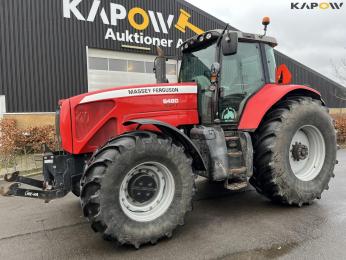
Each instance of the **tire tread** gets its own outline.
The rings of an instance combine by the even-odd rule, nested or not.
[[[145,238],[137,238],[128,236],[124,233],[113,234],[102,219],[103,212],[100,211],[100,192],[102,180],[107,172],[107,168],[113,163],[116,162],[118,157],[124,154],[129,153],[134,150],[139,151],[146,145],[155,145],[160,144],[170,150],[175,158],[177,158],[180,165],[192,165],[192,159],[188,155],[184,153],[184,148],[179,144],[173,143],[171,138],[160,135],[162,134],[145,131],[137,131],[131,133],[125,134],[112,140],[95,152],[89,161],[84,174],[81,180],[81,203],[84,215],[91,222],[91,226],[94,231],[102,233],[104,238],[108,240],[116,241],[121,244],[131,244],[137,248],[146,243],[155,243],[164,236],[170,238],[176,226],[184,224],[184,217],[187,212],[192,210],[192,198],[194,191],[193,187],[190,194],[186,194],[190,199],[180,211],[175,214],[173,228],[160,236]],[[193,176],[186,181],[191,183],[185,184],[193,186],[194,180]],[[192,176],[192,167],[191,174]]]
[[[304,204],[311,204],[312,200],[320,197],[320,194],[310,194],[308,199],[304,199],[295,191],[286,187],[286,184],[281,180],[281,176],[277,176],[276,169],[271,165],[274,165],[274,145],[279,133],[282,129],[285,120],[296,106],[307,105],[314,103],[322,107],[321,111],[328,113],[328,109],[325,109],[321,101],[313,99],[310,97],[289,97],[279,103],[267,113],[254,135],[254,141],[253,139],[255,153],[254,156],[254,164],[255,168],[254,175],[251,177],[250,182],[256,189],[260,193],[267,197],[273,201],[285,204],[294,205],[301,207]],[[324,189],[327,189],[330,178],[334,175],[330,172],[328,180]]]

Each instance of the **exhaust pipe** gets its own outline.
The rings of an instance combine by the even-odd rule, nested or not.
[[[154,64],[154,68],[153,70],[155,74],[156,81],[158,84],[161,83],[168,83],[168,80],[166,76],[166,62],[167,60],[164,54],[164,51],[159,47],[157,47],[157,55],[158,55],[155,59]]]

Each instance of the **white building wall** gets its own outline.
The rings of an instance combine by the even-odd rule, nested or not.
[[[0,118],[2,117],[5,112],[6,114],[6,104],[5,97],[4,95],[0,95]]]

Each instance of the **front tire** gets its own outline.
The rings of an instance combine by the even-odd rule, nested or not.
[[[302,206],[304,204],[309,204],[316,198],[321,198],[322,192],[328,188],[328,184],[331,178],[334,177],[333,171],[336,163],[336,132],[334,128],[332,120],[327,109],[322,105],[320,101],[307,97],[291,97],[282,101],[271,110],[264,119],[255,134],[254,146],[255,150],[254,159],[254,174],[250,181],[260,193],[274,201],[286,204]]]
[[[81,182],[82,189],[81,196],[81,202],[84,214],[91,223],[92,228],[97,232],[103,233],[105,239],[117,241],[121,244],[132,244],[137,248],[141,245],[149,242],[156,243],[158,239],[171,236],[174,229],[179,225],[183,225],[186,212],[192,209],[192,199],[194,178],[191,165],[192,161],[184,152],[183,146],[172,143],[171,139],[162,137],[152,132],[135,132],[118,137],[111,141],[94,155],[83,176]]]

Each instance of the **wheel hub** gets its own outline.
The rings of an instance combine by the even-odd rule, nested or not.
[[[299,142],[300,143],[296,142],[295,143],[292,147],[291,153],[292,153],[293,160],[296,161],[305,160],[308,156],[309,153],[308,148],[307,146]]]
[[[129,180],[128,189],[128,193],[130,198],[136,203],[142,204],[150,202],[155,196],[157,194],[158,186],[156,181],[153,175],[143,172],[145,173],[140,173],[134,176]]]
[[[291,140],[289,156],[289,161],[291,169],[293,173],[299,180],[304,181],[310,181],[316,178],[320,173],[323,167],[325,161],[326,155],[326,145],[323,136],[321,132],[316,126],[310,125],[304,125],[298,129]]]
[[[125,175],[120,188],[119,195],[119,199],[120,205],[124,213],[130,218],[139,222],[144,222],[151,221],[159,217],[166,212],[172,203],[175,191],[175,185],[173,176],[170,170],[164,165],[158,162],[149,161],[136,166]]]

